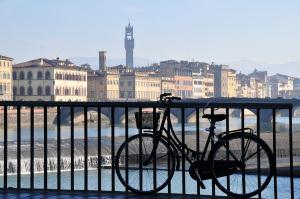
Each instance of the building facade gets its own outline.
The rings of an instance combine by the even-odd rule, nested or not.
[[[13,88],[14,100],[21,101],[87,101],[87,74],[86,69],[76,66],[68,60],[59,60],[59,58],[52,60],[41,58],[38,59],[17,64],[13,66]]]
[[[9,101],[13,99],[12,84],[12,63],[13,59],[5,56],[0,55],[0,100]]]
[[[205,91],[205,77],[200,75],[193,75],[193,98],[206,98]]]
[[[129,99],[148,100],[157,100],[161,93],[161,81],[160,77],[150,76],[146,74],[133,72],[126,73],[120,74],[120,98],[123,99]]]
[[[177,95],[182,98],[192,98],[193,96],[193,84],[192,69],[188,67],[188,62],[184,61],[178,62],[175,60],[169,60],[161,62],[160,63],[160,73],[166,76],[173,77],[173,78],[175,82],[175,87]]]
[[[102,71],[104,72],[94,71],[89,71],[88,74],[88,101],[110,100],[115,100],[120,98],[119,93],[119,80],[120,76],[118,73],[112,72]]]
[[[231,69],[226,65],[215,65],[213,66],[214,74],[214,89],[215,97],[236,97],[236,74],[235,70]]]

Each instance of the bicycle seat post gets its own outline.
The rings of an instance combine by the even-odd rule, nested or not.
[[[215,121],[210,120],[209,123],[210,121],[210,125],[209,130],[210,134],[214,134],[215,129],[216,129],[215,125]]]

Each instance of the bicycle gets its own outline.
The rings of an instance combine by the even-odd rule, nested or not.
[[[229,196],[237,198],[249,198],[262,192],[268,185],[272,177],[274,169],[273,154],[270,148],[262,139],[255,135],[253,130],[249,128],[239,129],[215,134],[216,123],[226,119],[226,114],[203,114],[202,118],[207,118],[211,126],[207,129],[208,135],[203,152],[198,152],[190,148],[185,144],[183,144],[177,136],[173,128],[170,115],[170,104],[175,100],[180,100],[180,98],[172,96],[169,92],[160,95],[160,102],[164,104],[163,116],[159,126],[158,124],[160,113],[136,113],[137,127],[142,128],[143,132],[132,136],[121,145],[116,155],[115,167],[117,175],[121,183],[129,190],[136,193],[155,193],[165,188],[170,182],[176,170],[180,170],[180,160],[185,159],[190,164],[189,173],[192,178],[197,181],[201,188],[205,189],[204,180],[211,179],[217,186],[222,191]],[[261,175],[260,179],[255,175],[258,171]],[[208,150],[209,145],[212,145],[211,150]],[[157,129],[153,124],[158,126]]]

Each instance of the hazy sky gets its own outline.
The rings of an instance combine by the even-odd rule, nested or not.
[[[0,53],[15,58],[15,62],[41,57],[51,58],[94,57],[99,50],[107,50],[109,58],[124,58],[124,28],[129,19],[134,27],[135,45],[134,56],[152,60],[179,59],[205,61],[209,62],[214,61],[218,63],[245,60],[249,60],[257,62],[272,63],[300,62],[300,1],[272,0],[254,0],[248,1],[234,0],[138,0],[8,0],[0,0]]]

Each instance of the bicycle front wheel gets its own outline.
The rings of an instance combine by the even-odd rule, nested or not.
[[[169,144],[165,140],[161,139],[159,141],[156,150],[153,146],[154,140],[154,134],[139,134],[131,137],[125,142],[121,145],[117,153],[116,158],[116,172],[122,184],[127,188],[133,192],[140,193],[154,193],[159,191],[165,187],[170,181],[174,173],[175,169],[175,157]],[[155,150],[152,158],[149,158],[153,150]]]
[[[230,135],[229,135],[216,143],[211,151],[210,158],[212,165],[213,180],[221,190],[230,196],[237,198],[248,198],[258,194],[268,185],[272,177],[274,169],[273,159],[273,155],[271,150],[263,140],[254,135],[245,133],[235,133]]]

